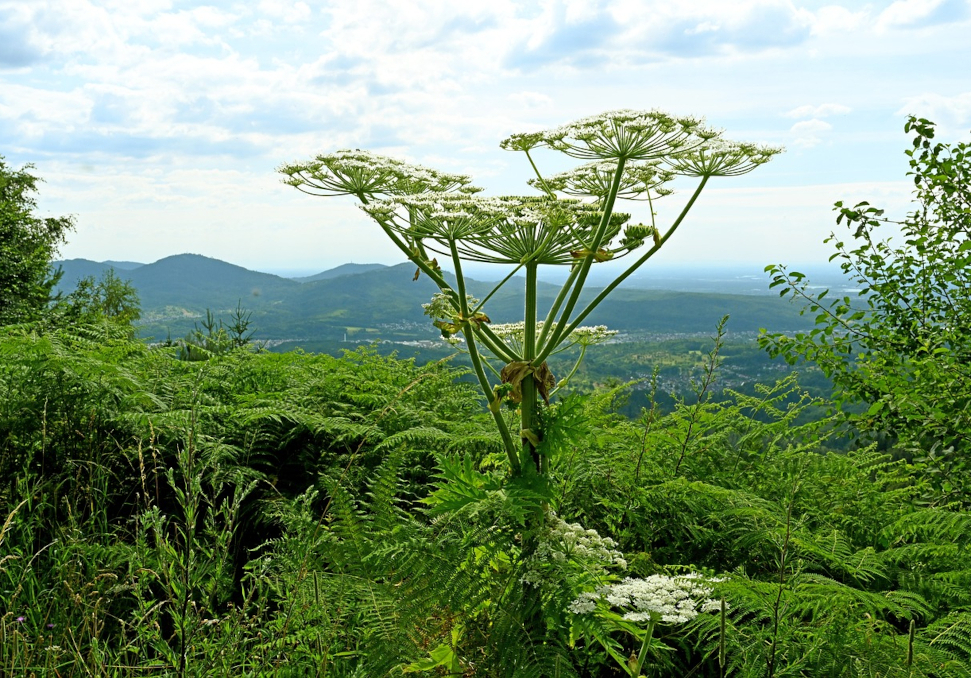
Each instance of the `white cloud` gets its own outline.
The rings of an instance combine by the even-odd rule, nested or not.
[[[890,28],[912,28],[957,21],[966,18],[968,14],[968,0],[897,0],[884,10],[877,19],[877,30],[884,30]]]
[[[531,108],[548,107],[554,103],[553,99],[548,95],[533,91],[523,91],[511,94],[507,97],[512,103],[525,108]]]
[[[296,23],[305,21],[309,19],[312,13],[311,9],[305,2],[289,0],[260,0],[258,7],[259,11],[269,16],[283,21],[286,23]]]
[[[817,145],[821,142],[820,135],[832,129],[832,125],[824,121],[814,118],[814,119],[797,122],[790,129],[791,142],[793,146],[807,148]]]
[[[818,9],[815,13],[813,21],[813,34],[823,36],[844,34],[850,32],[859,33],[868,29],[872,19],[869,7],[865,7],[858,11],[853,11],[839,5],[828,5]]]
[[[753,54],[800,44],[810,36],[812,14],[796,7],[787,0],[740,0],[730,3],[717,3],[704,0],[686,0],[677,3],[636,0],[620,0],[594,17],[588,17],[585,25],[573,25],[559,20],[555,13],[546,23],[557,28],[544,44],[545,50],[512,55],[510,62],[516,65],[562,61],[583,65],[584,59],[578,57],[577,51],[586,53],[586,61],[598,66],[656,62],[674,58],[702,58],[713,55],[734,54]],[[585,41],[577,41],[578,28]]]
[[[43,192],[56,198],[54,213],[77,213],[85,228],[74,236],[89,258],[149,258],[104,248],[136,245],[143,236],[158,256],[179,252],[183,234],[206,229],[222,209],[229,224],[203,253],[231,258],[215,246],[252,249],[251,258],[293,256],[298,227],[288,227],[295,240],[260,240],[264,223],[280,229],[275,165],[341,147],[369,148],[448,170],[469,172],[492,192],[520,191],[530,173],[528,163],[495,147],[510,132],[540,129],[611,108],[658,106],[676,112],[704,114],[734,137],[819,150],[792,154],[738,182],[799,183],[832,179],[831,145],[836,117],[851,111],[862,133],[840,137],[861,160],[860,176],[888,176],[887,164],[862,160],[889,142],[897,156],[903,137],[891,113],[904,101],[917,113],[954,124],[969,118],[967,94],[948,98],[919,92],[953,92],[954,65],[968,52],[961,29],[942,27],[910,33],[906,41],[873,33],[875,9],[831,5],[806,9],[802,0],[741,0],[737,2],[636,0],[467,0],[358,0],[327,3],[293,0],[201,4],[209,0],[0,0],[0,151],[13,163],[35,162],[46,181]],[[325,219],[337,232],[348,214],[367,224],[352,206],[338,201],[314,201],[296,193],[284,211],[295,223],[316,224]],[[544,172],[565,169],[575,161],[545,150],[537,160]],[[178,223],[178,238],[163,235],[166,221]],[[83,164],[103,169],[79,180]],[[746,219],[717,214],[742,228]],[[859,32],[852,41],[840,33],[849,28]],[[321,238],[309,242],[334,252]],[[895,58],[908,50],[921,58]]]
[[[825,103],[818,106],[804,105],[791,110],[783,114],[785,117],[796,118],[819,118],[828,117],[834,115],[840,115],[847,114],[853,110],[849,107],[844,105],[833,103]]]
[[[932,93],[927,93],[907,98],[904,105],[897,111],[897,115],[912,115],[925,118],[937,123],[941,132],[950,135],[966,135],[971,124],[971,90],[950,97]]]

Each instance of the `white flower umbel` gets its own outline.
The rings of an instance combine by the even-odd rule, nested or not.
[[[596,326],[582,326],[575,328],[569,336],[569,340],[574,344],[580,344],[586,346],[590,346],[606,342],[612,337],[618,334],[618,331],[609,329],[604,325],[598,325]]]
[[[566,338],[561,346],[553,353],[559,353],[573,346],[578,345],[586,347],[603,343],[618,334],[618,330],[612,330],[603,325],[597,326],[579,326]],[[489,325],[492,333],[501,338],[517,353],[521,353],[525,331],[525,326],[523,322],[505,324],[501,323]],[[545,324],[542,320],[536,323],[537,335],[543,330]],[[556,328],[556,323],[551,323],[552,328]]]
[[[283,182],[311,195],[325,196],[354,195],[363,200],[369,200],[378,195],[405,195],[456,190],[467,192],[474,192],[481,189],[470,186],[471,180],[469,176],[442,172],[361,150],[342,150],[332,153],[318,155],[309,162],[284,164],[278,170],[288,177]]]
[[[623,612],[623,618],[629,621],[674,624],[684,623],[696,617],[700,613],[720,610],[720,601],[710,598],[712,591],[711,584],[724,580],[719,578],[708,578],[696,573],[675,576],[653,575],[643,579],[627,578],[622,582],[598,589],[596,593],[585,593],[573,601],[567,610],[577,614],[585,614],[595,611],[598,601],[603,601]]]
[[[571,170],[542,179],[536,178],[528,180],[529,184],[542,190],[564,193],[573,196],[592,196],[602,200],[609,194],[616,170],[617,165],[616,161],[599,161],[579,166]],[[638,163],[626,163],[618,189],[617,198],[636,200],[651,200],[671,194],[672,190],[663,185],[674,179],[675,175],[671,170],[662,167],[660,159]]]
[[[429,193],[420,195],[402,196],[361,206],[368,214],[409,243],[421,243],[431,251],[446,256],[452,256],[452,247],[462,259],[479,262],[517,265],[532,262],[539,264],[573,264],[581,253],[589,249],[603,215],[598,206],[573,199],[559,199],[548,197],[486,197],[477,195]],[[618,235],[630,214],[614,212],[609,219],[604,240],[605,244]],[[603,256],[610,259],[614,253],[607,253]]]
[[[544,146],[563,152],[573,157],[591,160],[623,159],[630,160],[646,160],[670,157],[673,153],[690,150],[718,136],[719,132],[705,127],[703,119],[689,116],[673,116],[657,110],[645,111],[617,110],[581,119],[558,128],[539,132],[513,135],[501,143],[502,149],[528,151],[535,147]]]
[[[674,173],[684,176],[693,177],[718,176],[738,176],[750,172],[759,166],[770,161],[773,156],[782,152],[784,148],[716,139],[705,145],[669,158],[667,162]]]
[[[710,585],[724,580],[719,578],[708,578],[696,573],[675,576],[653,575],[646,578],[627,578],[619,583],[601,587],[594,592],[583,592],[567,607],[567,611],[581,616],[600,612],[600,619],[610,625],[616,626],[616,609],[622,613],[622,621],[646,624],[642,632],[635,634],[640,641],[640,650],[623,661],[617,656],[620,667],[632,678],[640,677],[642,669],[648,659],[655,628],[659,624],[680,624],[690,621],[703,612],[723,610],[721,601],[708,597],[714,592]],[[619,626],[630,633],[630,627]]]

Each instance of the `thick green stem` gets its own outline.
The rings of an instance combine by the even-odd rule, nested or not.
[[[519,473],[520,464],[517,452],[517,446],[499,409],[493,406],[495,398],[492,387],[483,369],[475,339],[475,332],[470,328],[471,322],[466,322],[463,329],[473,369],[489,405],[489,409],[499,430],[513,473]],[[461,263],[454,241],[450,241],[450,249],[454,266],[459,297],[459,309],[463,318],[469,318],[469,309]]]
[[[471,314],[468,304],[468,300],[463,273],[461,267],[461,260],[458,254],[457,248],[454,240],[450,240],[449,245],[455,271],[457,290],[459,297],[459,309],[463,318],[469,318]]]
[[[656,625],[653,617],[648,625],[646,634],[636,660],[636,666],[632,666],[630,674],[632,678],[636,678],[640,675],[647,657],[647,653],[650,646],[653,635],[653,631]]]
[[[600,292],[564,330],[562,336],[569,336],[580,324],[610,293],[656,253],[670,238],[681,224],[702,191],[710,177],[704,176],[693,194],[673,224],[648,252],[643,255]],[[545,359],[551,351],[547,345],[539,357]],[[561,324],[567,320],[565,312],[561,319]]]
[[[528,374],[521,382],[522,399],[520,404],[521,420],[521,455],[522,473],[532,472],[542,474],[547,472],[545,457],[540,456],[534,442],[539,438],[537,390],[534,374]],[[526,264],[523,360],[529,365],[538,366],[533,359],[536,353],[537,289],[537,278],[538,264],[533,260]],[[545,631],[542,600],[540,588],[526,585],[524,593],[526,614],[524,625],[530,635],[539,638]],[[546,507],[545,503],[534,508],[526,518],[526,529],[523,537],[521,557],[527,560],[536,553],[544,526]]]
[[[604,203],[601,221],[589,248],[590,252],[582,260],[579,265],[579,269],[568,300],[555,329],[538,357],[541,361],[546,359],[566,335],[565,326],[578,302],[585,281],[596,255],[602,244],[609,225],[622,177],[626,159],[620,158],[612,182],[610,190]]]
[[[467,326],[463,331],[467,342],[470,359],[474,371],[485,396],[490,405],[489,410],[497,426],[513,475],[519,474],[521,467],[517,451],[517,445],[513,438],[508,426],[503,418],[501,410],[492,406],[495,396],[483,368],[481,358],[478,353],[473,332]]]
[[[506,363],[523,359],[489,328],[488,324],[481,324],[476,326],[477,335],[485,346],[495,355]]]
[[[536,352],[537,290],[537,276],[538,264],[530,261],[526,266],[523,361],[531,365]],[[523,431],[531,430],[535,433],[537,402],[537,391],[534,377],[531,373],[522,380],[521,425]],[[522,445],[522,461],[525,465],[528,460],[535,464],[537,471],[542,472],[539,456],[533,443],[523,436]]]
[[[558,294],[545,319],[543,328],[537,341],[537,349],[545,355],[549,355],[544,350],[546,345],[546,341],[555,323],[556,315],[570,290],[573,283],[579,271],[579,267],[574,267]]]

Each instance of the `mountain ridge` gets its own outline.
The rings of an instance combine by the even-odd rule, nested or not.
[[[210,310],[224,318],[238,305],[250,312],[257,339],[279,340],[296,338],[338,340],[348,333],[363,332],[376,339],[388,336],[433,339],[436,332],[421,308],[438,289],[425,275],[413,282],[415,267],[410,262],[391,266],[346,263],[305,282],[256,271],[198,254],[179,254],[128,270],[115,270],[116,275],[131,282],[139,294],[144,316],[139,329],[142,336],[183,336]],[[583,323],[602,324],[621,331],[640,333],[683,333],[712,331],[721,317],[729,314],[731,331],[754,331],[763,326],[778,331],[806,328],[809,323],[794,306],[774,295],[738,295],[621,288],[612,293]],[[523,301],[522,278],[513,278],[489,300],[488,313],[494,322],[511,322],[522,319]],[[113,267],[107,262],[68,260],[58,263],[65,272],[59,290],[69,293],[80,277],[100,274]],[[549,308],[560,286],[541,282],[537,290],[541,314]],[[481,299],[489,293],[494,283],[468,279],[468,293]],[[600,290],[593,287],[582,294],[580,308]],[[445,278],[454,284],[454,276],[446,271]]]

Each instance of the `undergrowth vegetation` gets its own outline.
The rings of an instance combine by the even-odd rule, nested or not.
[[[908,464],[864,447],[846,455],[820,453],[821,439],[846,434],[834,420],[792,425],[805,406],[793,378],[721,404],[705,398],[663,417],[647,409],[633,421],[614,413],[625,389],[566,396],[545,413],[553,501],[545,557],[522,558],[523,501],[500,482],[505,453],[471,388],[457,381],[447,362],[419,367],[362,349],[340,359],[319,355],[254,353],[243,348],[203,361],[179,361],[173,348],[148,348],[122,335],[5,328],[0,339],[0,502],[7,508],[0,542],[0,669],[6,675],[112,676],[171,675],[380,676],[424,671],[433,675],[616,676],[643,645],[645,628],[603,605],[588,614],[570,611],[576,598],[627,578],[702,572],[725,611],[702,612],[685,623],[659,623],[646,650],[653,675],[964,676],[971,648],[971,517],[956,507],[924,507],[925,482]],[[536,638],[511,610],[536,605],[546,630]]]

